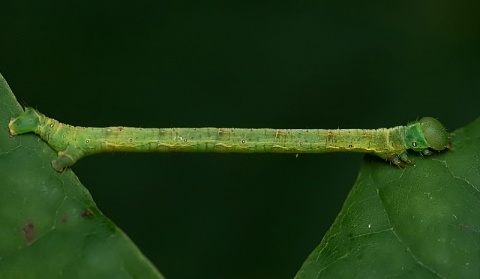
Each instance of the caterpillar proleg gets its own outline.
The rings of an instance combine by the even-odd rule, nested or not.
[[[111,127],[101,128],[81,127],[64,124],[54,119],[45,116],[33,108],[27,107],[23,113],[9,122],[9,129],[11,136],[31,132],[36,133],[54,149],[58,152],[58,157],[52,161],[53,168],[60,172],[85,156],[102,152],[124,151],[129,152],[200,152],[275,153],[313,153],[336,152],[360,152],[374,154],[398,166],[403,166],[414,163],[408,158],[407,150],[411,149],[424,155],[431,155],[435,151],[440,151],[449,148],[450,142],[449,134],[439,121],[428,116],[403,126],[390,128],[370,129],[258,129],[232,128],[149,128]]]

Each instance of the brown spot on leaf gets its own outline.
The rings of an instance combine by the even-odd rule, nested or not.
[[[64,223],[68,222],[68,217],[64,215],[61,217],[61,222]]]
[[[34,229],[34,225],[32,223],[28,223],[23,227],[23,231],[24,237],[27,242],[27,243],[31,243],[34,239],[35,235]]]
[[[81,216],[85,218],[89,218],[93,217],[93,216],[92,212],[87,209],[86,209],[82,212]]]

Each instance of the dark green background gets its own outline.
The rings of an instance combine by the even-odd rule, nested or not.
[[[199,127],[204,126],[294,128],[373,128],[400,125],[422,116],[437,116],[450,130],[460,127],[477,117],[480,98],[480,18],[477,13],[480,1],[397,1],[391,4],[380,1],[159,1],[154,4],[144,1],[17,1],[0,4],[0,68],[18,99],[50,116],[71,124],[88,126]],[[355,179],[362,156],[357,154],[288,155],[274,154],[117,154],[98,155],[81,160],[73,169],[91,192],[100,209],[126,232],[167,278],[292,278],[333,221]]]

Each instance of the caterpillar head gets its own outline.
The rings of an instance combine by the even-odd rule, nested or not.
[[[34,132],[40,123],[40,119],[37,111],[33,108],[27,107],[24,112],[17,117],[13,119],[9,122],[9,128],[10,134],[14,136],[20,134],[30,132]]]
[[[450,139],[449,134],[444,127],[439,121],[434,118],[430,117],[425,117],[419,120],[419,122],[425,139],[430,148],[434,150],[440,151],[450,147]]]

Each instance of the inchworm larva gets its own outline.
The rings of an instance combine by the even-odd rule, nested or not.
[[[439,121],[429,116],[403,126],[367,130],[363,129],[255,129],[233,128],[141,128],[119,127],[96,128],[72,126],[61,123],[40,113],[34,109],[27,107],[21,115],[11,120],[9,124],[9,130],[12,135],[16,135],[29,132],[35,132],[54,149],[58,152],[58,157],[52,162],[52,166],[58,171],[62,171],[67,167],[71,166],[82,157],[96,153],[117,151],[136,152],[224,152],[251,153],[269,152],[280,153],[313,153],[338,152],[342,151],[372,153],[396,165],[401,166],[412,163],[407,154],[408,148],[427,156],[433,154],[432,150],[439,151],[449,148],[449,134]]]

